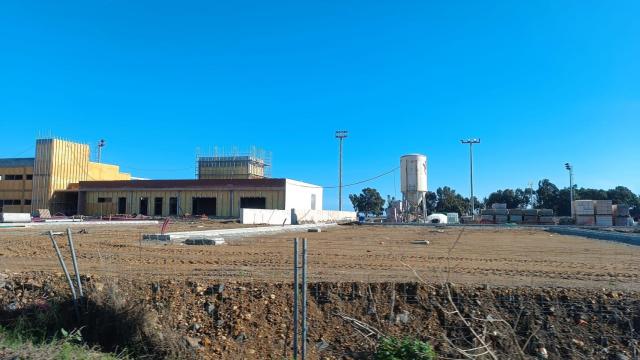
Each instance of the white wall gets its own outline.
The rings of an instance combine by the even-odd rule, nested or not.
[[[344,211],[311,210],[305,209],[292,209],[292,220],[295,224],[316,223],[342,222],[349,221],[357,221],[357,216],[356,212]]]
[[[306,209],[323,210],[323,191],[322,187],[315,185],[289,179],[286,179],[285,198],[285,209]],[[312,204],[312,195],[315,195],[315,208]]]
[[[303,209],[279,210],[263,209],[241,209],[241,214],[240,219],[242,224],[265,224],[269,225],[298,224],[309,224],[332,223],[354,221],[358,220],[356,212],[340,211],[313,210]]]
[[[240,220],[242,224],[261,224],[276,225],[291,224],[291,217],[292,213],[291,210],[283,210],[261,209],[254,209],[242,208],[240,211]]]
[[[31,221],[31,217],[29,213],[0,213],[0,222],[7,223],[30,223]]]

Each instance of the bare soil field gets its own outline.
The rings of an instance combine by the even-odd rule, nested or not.
[[[308,238],[309,278],[310,282],[406,282],[420,279],[430,283],[455,282],[453,283],[505,286],[572,287],[640,290],[640,247],[570,236],[556,235],[536,228],[456,228],[368,226],[347,225],[330,228],[318,233],[286,233],[227,240],[228,244],[220,246],[193,246],[144,242],[140,239],[143,233],[158,233],[158,226],[112,226],[86,227],[86,233],[80,233],[81,227],[73,228],[81,274],[86,275],[107,275],[136,280],[190,279],[194,280],[221,279],[248,282],[290,282],[292,277],[293,249],[292,238],[296,236]],[[48,229],[0,229],[0,269],[9,272],[43,271],[57,273],[61,271],[49,238],[41,234]],[[170,231],[200,230],[241,226],[235,223],[205,222],[171,224]],[[65,236],[58,240],[64,254],[68,254]],[[416,240],[429,240],[429,245],[412,244]]]

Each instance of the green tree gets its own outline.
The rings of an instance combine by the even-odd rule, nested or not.
[[[470,206],[469,199],[464,198],[461,194],[457,194],[455,190],[449,187],[445,186],[436,190],[436,194],[438,199],[436,209],[437,212],[456,212],[460,214],[468,213],[467,212]]]
[[[426,206],[427,214],[430,214],[436,211],[438,201],[438,197],[436,193],[435,192],[427,191],[426,195],[425,196],[426,202]]]
[[[544,179],[538,182],[538,188],[536,192],[537,202],[537,207],[540,208],[553,209],[556,214],[558,209],[559,203],[559,193],[560,191],[556,185],[552,183],[548,179]]]
[[[640,206],[640,201],[639,197],[626,187],[622,186],[617,186],[616,188],[608,190],[606,193],[608,199],[613,201],[614,204],[626,204],[635,207]]]
[[[597,200],[607,200],[609,199],[607,191],[600,189],[583,188],[579,188],[574,191],[574,195],[576,199]]]
[[[507,204],[507,207],[511,209],[516,208],[524,208],[530,201],[530,194],[526,191],[519,188],[515,190],[509,189],[501,190],[491,193],[485,202],[487,207],[489,207],[495,203],[503,203]]]
[[[379,192],[376,189],[368,188],[363,189],[361,194],[350,194],[349,198],[355,210],[356,211],[364,214],[365,216],[370,214],[377,215],[381,215],[383,211],[385,200],[381,196]]]

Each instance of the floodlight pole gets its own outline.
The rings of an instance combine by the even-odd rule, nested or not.
[[[101,139],[98,143],[97,148],[98,146],[97,162],[100,163],[101,163],[102,148],[106,145],[106,143],[104,139]]]
[[[339,187],[338,185],[339,193],[339,201],[338,203],[339,207],[339,211],[342,211],[342,169],[343,147],[343,141],[348,135],[348,131],[341,130],[343,131],[336,131],[335,136],[335,137],[339,139]]]
[[[469,144],[470,167],[470,206],[471,204],[470,214],[473,218],[474,215],[475,209],[474,199],[473,186],[473,145],[476,144],[480,143],[480,139],[478,139],[472,138],[474,139],[461,140],[462,145],[463,144]]]
[[[574,196],[573,191],[573,166],[569,163],[565,163],[565,168],[569,171],[570,189],[570,211],[572,219],[574,217],[573,200]]]

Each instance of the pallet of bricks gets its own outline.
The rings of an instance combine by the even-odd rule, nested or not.
[[[623,204],[613,205],[613,217],[615,226],[629,226],[631,221],[630,220],[630,209],[629,205]]]
[[[485,224],[494,224],[495,222],[495,210],[493,209],[482,209],[480,212],[480,223]]]
[[[509,221],[512,223],[520,224],[523,222],[523,218],[524,212],[522,209],[510,209],[509,212]]]
[[[523,209],[523,223],[526,224],[538,224],[538,209]]]
[[[538,212],[539,217],[538,218],[539,224],[546,225],[550,225],[555,224],[554,213],[552,209],[540,209]]]
[[[576,225],[587,226],[591,226],[595,225],[595,221],[594,214],[595,214],[594,203],[592,200],[575,200],[573,203],[573,207],[575,218]]]
[[[613,226],[613,205],[611,200],[595,200],[594,202],[595,218],[595,222],[596,226],[610,227]]]
[[[491,205],[494,212],[495,218],[495,223],[498,224],[506,224],[508,221],[508,216],[509,212],[507,208],[507,204],[505,203],[495,203]]]

